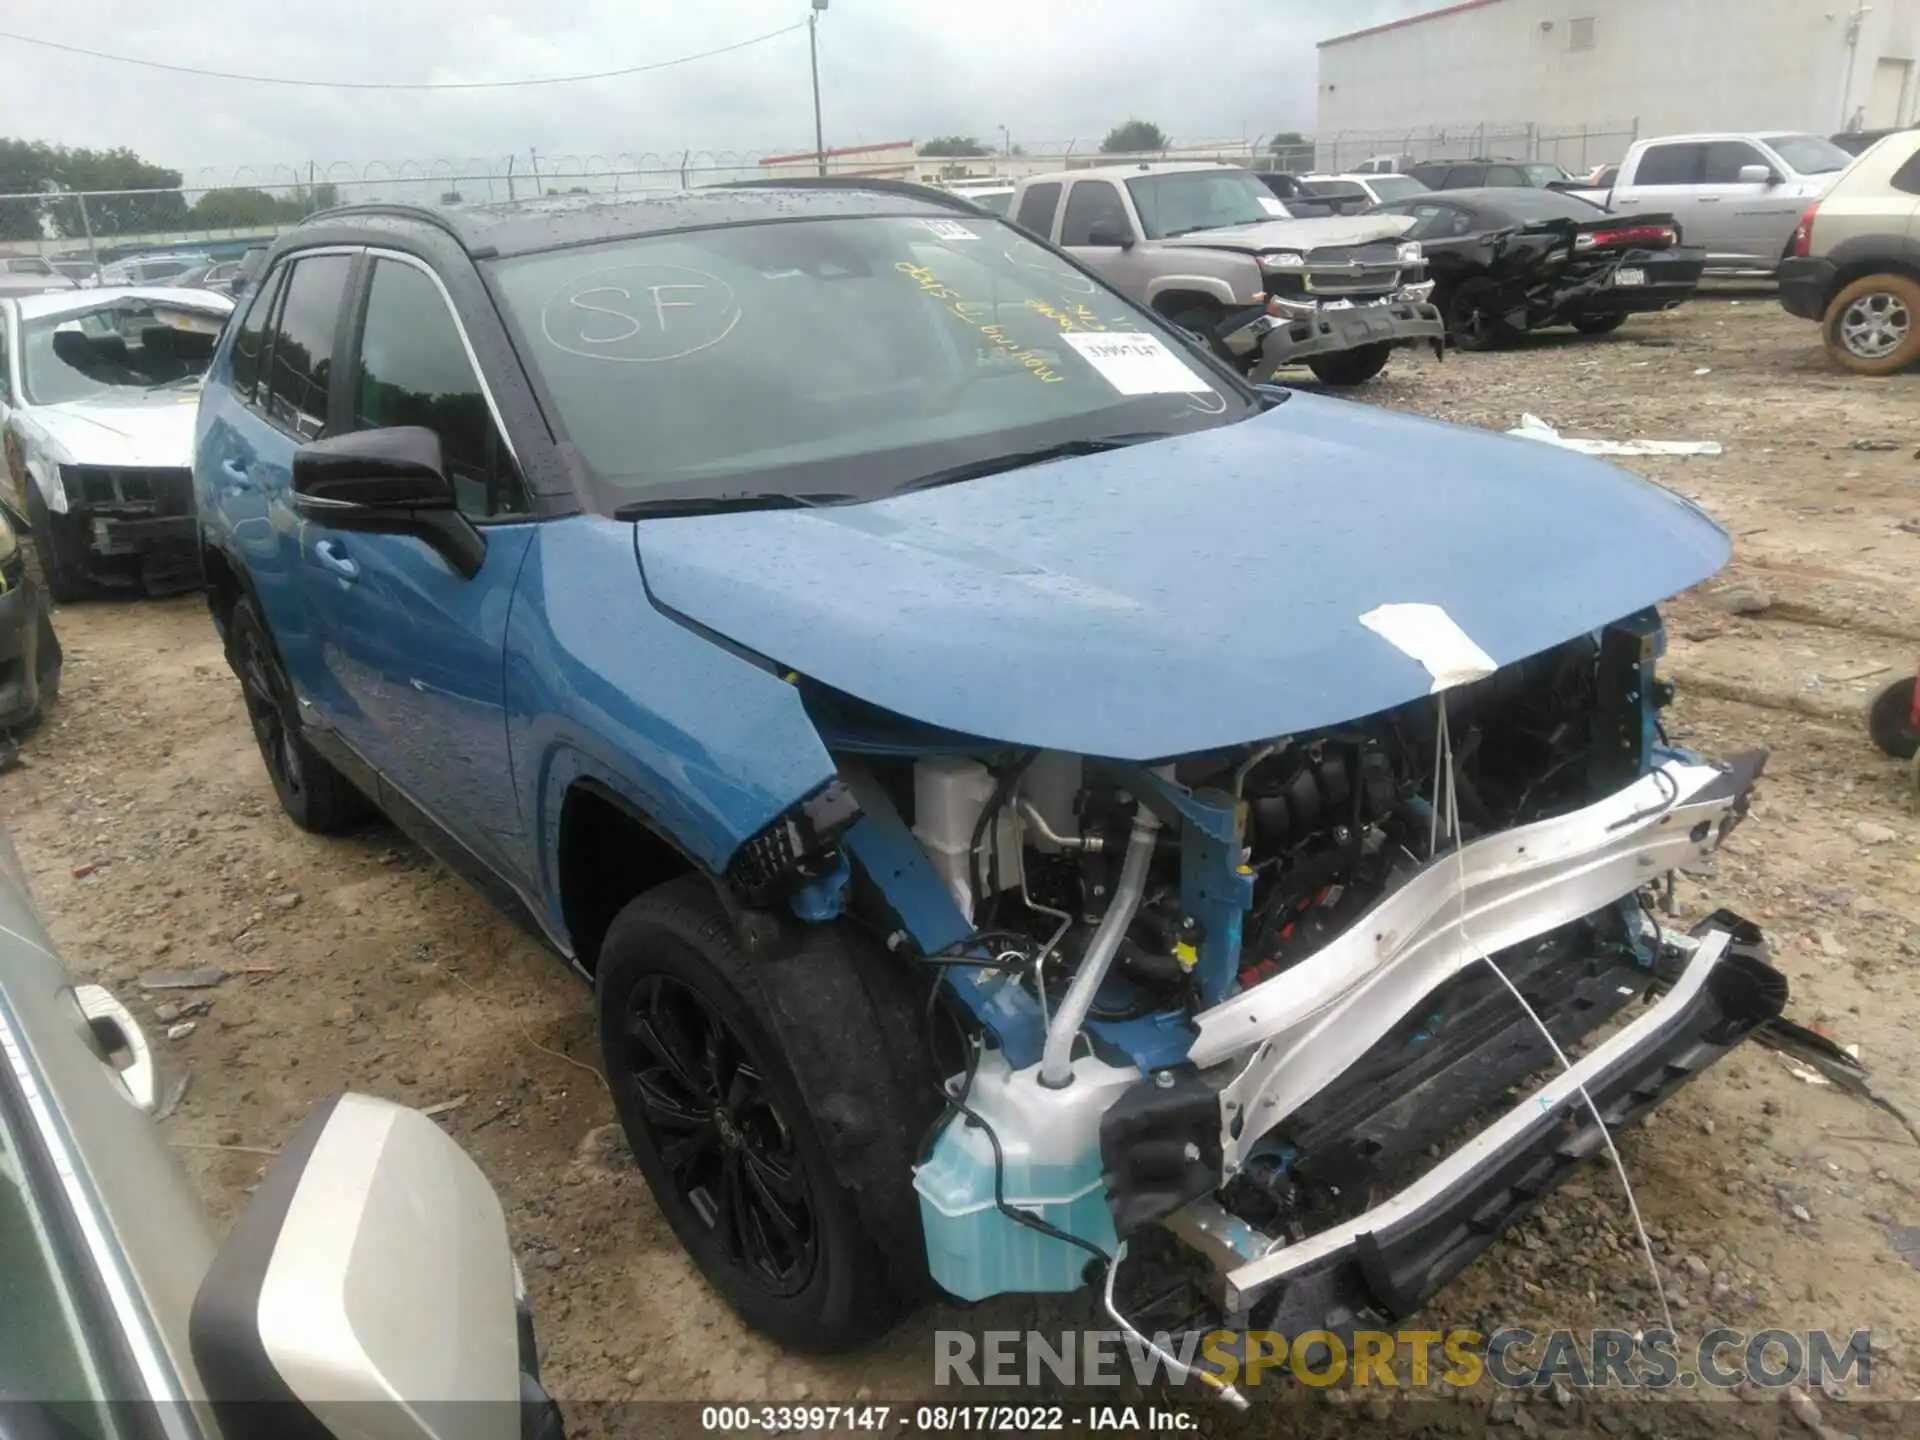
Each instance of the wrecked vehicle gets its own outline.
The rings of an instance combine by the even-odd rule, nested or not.
[[[1016,226],[934,189],[852,179],[720,188],[661,198],[568,197],[440,211],[371,204],[322,214],[283,235],[215,360],[201,409],[195,467],[210,603],[282,807],[307,830],[334,834],[381,810],[524,922],[589,980],[616,1113],[663,1215],[711,1283],[750,1324],[801,1350],[858,1346],[929,1296],[1073,1291],[1163,1239],[1233,1317],[1301,1329],[1411,1313],[1596,1143],[1581,1095],[1624,1124],[1705,1068],[1783,1004],[1752,927],[1725,914],[1692,938],[1665,930],[1645,902],[1665,875],[1703,861],[1745,812],[1762,756],[1718,763],[1667,742],[1657,603],[1718,571],[1730,543],[1696,507],[1625,471],[1533,443],[1276,389],[1258,389]],[[1502,975],[1576,1058],[1565,1077]]]
[[[1531,330],[1567,325],[1588,336],[1619,330],[1631,315],[1669,310],[1693,298],[1706,265],[1706,251],[1685,245],[1679,228],[1669,215],[1614,215],[1586,200],[1549,190],[1503,187],[1433,193],[1405,198],[1380,207],[1385,212],[1414,218],[1412,234],[1424,247],[1435,286],[1434,297],[1455,343],[1467,350],[1494,349]]]
[[[232,305],[231,299],[206,290],[98,288],[0,300],[0,349],[6,361],[0,383],[0,427],[5,427],[8,472],[26,510],[46,588],[61,603],[137,588],[159,595],[199,585],[197,534],[191,506],[190,452],[199,385]]]
[[[23,516],[0,494],[0,755],[7,750],[7,732],[30,726],[57,697],[63,656],[45,601],[30,571],[24,541],[28,528]]]
[[[1247,378],[1264,382],[1286,367],[1304,365],[1325,385],[1359,385],[1381,373],[1398,347],[1430,343],[1438,354],[1445,334],[1441,315],[1430,303],[1421,245],[1409,238],[1410,224],[1399,216],[1333,216],[1328,202],[1311,202],[1324,213],[1315,218],[1291,219],[1288,206],[1251,172],[1218,162],[1102,166],[1024,179],[1014,197],[1013,214],[1026,230],[1053,241],[1115,287],[1185,329],[1199,334]]]

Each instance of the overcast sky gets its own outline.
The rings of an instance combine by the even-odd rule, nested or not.
[[[819,24],[826,135],[829,146],[958,132],[996,143],[1005,124],[1017,143],[1097,139],[1130,115],[1152,120],[1177,139],[1312,130],[1316,40],[1426,8],[1438,0],[856,0],[835,0]],[[0,41],[0,135],[95,147],[127,146],[204,184],[208,167],[325,165],[329,162],[540,155],[802,150],[813,144],[806,33],[803,29],[761,45],[657,73],[599,82],[508,91],[421,94],[309,89],[193,78]],[[215,6],[132,0],[5,0],[0,29],[176,63],[252,74],[381,81],[495,80],[597,71],[711,50],[806,18],[806,0],[736,0],[728,6],[610,0],[326,0],[323,4],[252,0]]]

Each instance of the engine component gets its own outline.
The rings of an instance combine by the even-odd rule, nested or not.
[[[1080,1288],[1090,1256],[1084,1250],[1015,1222],[997,1207],[995,1140],[999,1143],[999,1193],[1011,1204],[1111,1255],[1117,1241],[1101,1175],[1100,1131],[1103,1112],[1140,1077],[1137,1069],[1112,1067],[1087,1054],[1072,1061],[1072,1084],[1064,1090],[1042,1090],[1034,1067],[1014,1073],[998,1050],[983,1051],[964,1101],[992,1131],[992,1136],[959,1114],[942,1129],[930,1156],[915,1174],[931,1277],[949,1293],[974,1301],[1002,1292],[1064,1292]]]
[[[1080,848],[1077,801],[1082,782],[1082,762],[1080,757],[1056,751],[1043,751],[1027,767],[1020,784],[1023,812],[1032,824],[1030,841],[1040,853],[1057,853],[1063,849]]]
[[[912,830],[968,921],[975,920],[977,875],[991,875],[995,891],[1018,887],[1020,880],[1020,835],[1018,822],[1009,807],[994,818],[985,847],[991,860],[975,865],[974,836],[984,810],[996,791],[996,782],[984,763],[962,756],[930,756],[914,762],[914,820]]]
[[[1070,1061],[1072,1047],[1110,965],[1140,905],[1161,821],[1144,803],[1138,807],[1119,882],[1112,901],[1060,1007],[1049,1023],[1040,1072],[1041,1083],[1052,1089],[1071,1085],[1074,1077]]]

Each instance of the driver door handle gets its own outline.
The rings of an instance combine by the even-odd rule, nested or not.
[[[331,539],[317,541],[314,547],[315,555],[322,566],[343,580],[350,583],[356,581],[360,573],[357,563],[348,555],[343,552],[337,542]]]

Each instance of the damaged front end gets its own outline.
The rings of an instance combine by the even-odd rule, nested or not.
[[[1723,916],[1691,938],[1664,930],[1653,902],[1663,881],[1707,858],[1745,813],[1764,755],[1717,763],[1665,744],[1657,715],[1672,693],[1654,674],[1664,632],[1650,610],[1435,695],[1336,727],[1149,764],[977,745],[797,679],[859,817],[836,835],[836,857],[798,874],[792,906],[810,920],[864,908],[890,930],[894,950],[940,962],[939,994],[967,1044],[947,1065],[949,1106],[915,1174],[932,1278],[960,1298],[1078,1288],[1092,1259],[1149,1230],[1184,1241],[1222,1318],[1337,1330],[1409,1314],[1600,1142],[1582,1088],[1612,1125],[1630,1123],[1782,1009],[1786,992],[1750,926]],[[1451,775],[1459,832],[1447,825],[1442,764]]]

